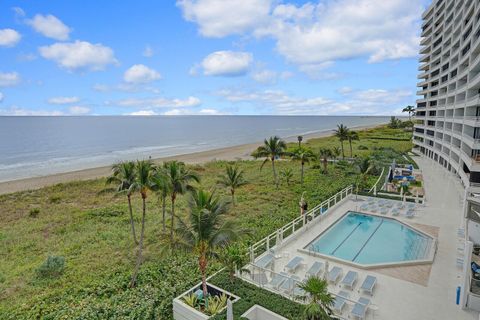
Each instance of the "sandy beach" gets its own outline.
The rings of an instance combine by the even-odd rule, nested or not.
[[[2,182],[0,184],[0,194],[6,194],[21,191],[38,189],[44,187],[67,182],[93,179],[108,176],[111,172],[111,166],[99,167],[50,175],[29,178]],[[252,151],[259,146],[263,142],[258,142],[216,149],[180,155],[153,159],[156,163],[165,161],[174,160],[182,161],[189,164],[200,164],[215,160],[224,160],[228,161],[253,159],[250,155]],[[333,134],[333,130],[303,135],[304,140],[329,136]],[[377,124],[372,126],[363,126],[351,127],[351,129],[360,130],[364,130],[377,127]],[[298,141],[296,137],[284,138],[288,142]]]

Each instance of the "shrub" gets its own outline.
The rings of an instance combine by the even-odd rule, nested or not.
[[[41,266],[36,269],[36,273],[37,277],[42,278],[55,278],[59,276],[64,272],[65,266],[65,261],[64,257],[60,256],[49,256],[46,260]]]
[[[125,213],[122,206],[116,205],[116,206],[97,208],[92,209],[88,211],[87,210],[87,215],[94,217],[115,217],[123,215]]]
[[[30,217],[35,218],[37,217],[40,212],[40,209],[36,208],[32,208],[31,210],[30,208],[29,215]]]
[[[49,197],[48,201],[53,204],[56,204],[60,202],[61,200],[61,196],[57,195],[51,195],[53,196]]]
[[[364,145],[359,145],[358,148],[358,150],[368,150],[368,147]]]

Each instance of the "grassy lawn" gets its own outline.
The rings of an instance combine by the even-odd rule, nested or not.
[[[36,190],[0,196],[0,319],[171,319],[171,299],[200,281],[196,258],[189,253],[179,252],[172,256],[162,255],[161,209],[156,194],[149,194],[147,209],[146,240],[143,265],[139,277],[139,286],[133,290],[127,288],[134,262],[135,246],[131,238],[128,210],[126,198],[103,191],[105,182],[104,178],[82,182],[72,182]],[[311,207],[355,181],[352,168],[342,169],[329,164],[328,174],[322,173],[320,164],[307,166],[304,185],[300,186],[300,163],[283,160],[277,162],[279,171],[287,167],[293,168],[295,174],[290,186],[283,182],[277,190],[273,184],[271,167],[267,165],[260,171],[260,161],[240,161],[239,166],[244,170],[249,183],[237,191],[237,204],[231,211],[232,219],[252,231],[253,237],[243,240],[248,244],[269,234],[298,215],[298,201],[303,190]],[[401,153],[411,149],[409,134],[399,130],[381,128],[360,133],[360,140],[353,143],[353,155],[366,156],[388,146]],[[66,268],[62,276],[54,279],[39,278],[35,271],[51,255],[64,256]],[[222,173],[226,163],[220,161],[192,167],[201,177],[201,185],[207,189],[215,187],[218,175]],[[305,143],[316,152],[321,147],[339,146],[339,141],[331,137],[311,140]],[[133,199],[135,219],[138,226],[141,218],[141,200],[138,194]],[[186,196],[180,196],[176,210],[181,216],[186,210]],[[212,273],[221,267],[213,261],[209,269]],[[349,156],[349,146],[345,142],[345,152]],[[227,196],[226,190],[218,189],[219,193]],[[377,177],[370,177],[369,182],[374,183]]]

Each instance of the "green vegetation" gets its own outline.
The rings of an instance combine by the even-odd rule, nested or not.
[[[240,161],[236,163],[217,161],[203,165],[187,166],[180,163],[148,169],[148,163],[137,177],[131,195],[132,220],[130,216],[127,191],[117,192],[120,181],[111,184],[115,189],[105,190],[106,178],[61,184],[32,191],[21,192],[0,196],[1,209],[0,236],[0,319],[106,319],[172,319],[171,300],[200,281],[198,252],[176,250],[170,255],[170,229],[174,219],[190,226],[188,205],[189,191],[192,187],[211,190],[218,186],[218,177],[225,174],[228,166],[238,167],[248,183],[235,191],[236,206],[225,215],[238,228],[252,231],[250,236],[236,243],[244,247],[266,236],[298,215],[298,202],[304,190],[306,200],[313,206],[358,180],[358,170],[354,163],[343,161],[327,164],[327,171],[323,170],[323,164],[315,160],[304,167],[304,184],[300,185],[301,169],[298,164],[285,158],[274,157],[275,169],[281,172],[292,172],[288,182],[272,188],[272,171],[260,169],[261,161]],[[362,159],[370,156],[374,163],[384,163],[394,158],[400,162],[408,162],[403,155],[412,148],[407,134],[402,129],[383,128],[358,132],[360,141],[352,140],[352,156]],[[235,279],[232,281],[227,271],[213,278],[212,283],[243,298],[235,304],[235,313],[238,317],[256,301],[289,318],[294,318],[303,312],[303,306]],[[39,277],[37,271],[47,260],[50,255],[64,258],[64,267],[52,277]],[[328,137],[301,142],[301,147],[317,152],[320,148],[339,149],[338,137]],[[233,259],[209,259],[207,275],[215,272]],[[365,176],[365,186],[372,186],[377,178],[375,169]],[[139,243],[143,239],[141,255],[133,237],[131,219],[135,225]],[[129,287],[137,261],[141,261],[134,288]],[[230,188],[219,188],[216,193],[220,198],[231,197]],[[281,148],[283,153],[298,146],[297,141]],[[172,206],[165,208],[161,199],[169,199]],[[39,210],[35,218],[31,217],[31,210]],[[173,189],[177,190],[172,199]]]
[[[334,300],[333,296],[328,292],[328,285],[327,280],[316,277],[309,277],[306,282],[299,285],[299,288],[307,294],[305,298],[308,302],[304,309],[303,315],[305,320],[330,320],[333,313],[331,307],[333,306]]]

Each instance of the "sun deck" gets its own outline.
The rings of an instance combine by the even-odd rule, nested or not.
[[[426,159],[416,158],[423,172],[427,201],[424,205],[417,205],[415,216],[411,219],[401,214],[394,218],[438,240],[438,244],[433,263],[415,263],[408,265],[374,267],[367,269],[333,259],[326,256],[321,257],[309,254],[304,248],[339,219],[348,211],[362,212],[360,207],[368,199],[359,197],[358,202],[353,195],[334,206],[325,214],[298,230],[270,252],[271,263],[266,267],[274,273],[264,272],[251,266],[253,273],[244,277],[253,279],[263,287],[293,297],[294,293],[289,284],[282,288],[282,273],[287,271],[287,275],[295,275],[294,279],[304,279],[307,272],[315,262],[321,262],[331,270],[335,267],[336,271],[340,270],[340,275],[332,275],[336,278],[329,285],[329,291],[336,295],[343,291],[348,293],[347,305],[340,314],[342,318],[350,318],[354,303],[366,296],[371,302],[365,319],[460,319],[478,319],[478,313],[461,309],[455,303],[457,287],[462,284],[461,271],[456,265],[457,229],[461,224],[462,216],[462,197],[463,191],[459,181],[441,168]],[[372,296],[360,290],[362,283],[370,275],[377,279]],[[356,278],[351,288],[340,283],[350,270],[350,276]],[[279,277],[278,286],[269,284],[272,275]],[[295,263],[286,267],[297,256]],[[263,258],[258,256],[255,261]],[[324,271],[321,275],[327,275]]]

